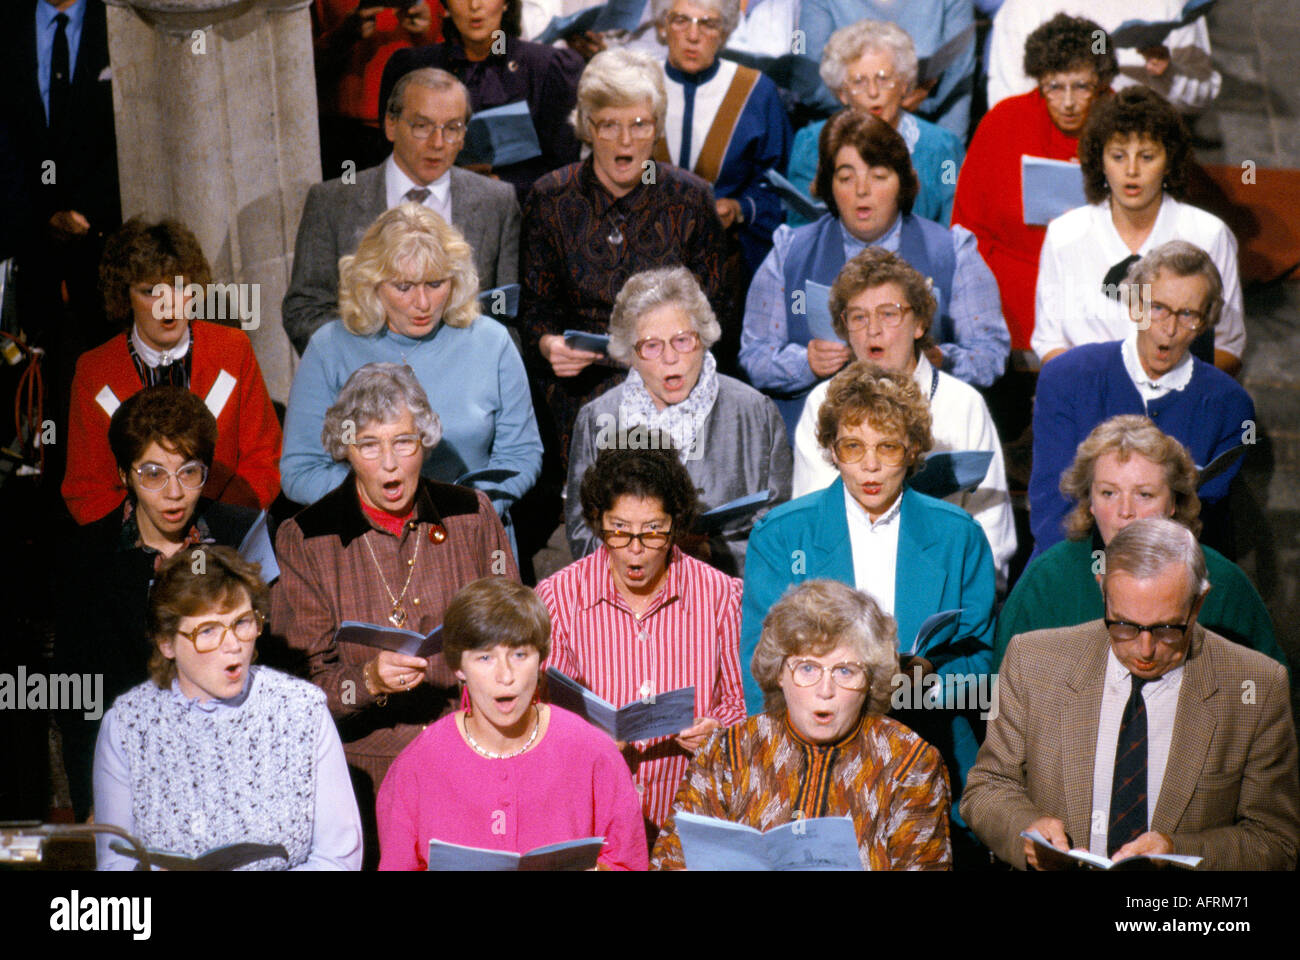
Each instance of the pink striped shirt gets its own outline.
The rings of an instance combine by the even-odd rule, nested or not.
[[[606,548],[602,545],[592,554],[537,584],[536,592],[548,608],[552,622],[551,649],[546,665],[555,667],[619,707],[643,697],[695,685],[695,716],[715,718],[724,727],[744,719],[745,711],[739,659],[739,631],[742,582],[672,548],[664,584],[645,613],[637,617],[616,590]],[[626,754],[646,817],[661,827],[670,813],[675,793],[692,757],[670,737],[629,744]]]

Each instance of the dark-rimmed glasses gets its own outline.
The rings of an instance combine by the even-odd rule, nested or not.
[[[642,360],[655,360],[663,355],[666,342],[677,354],[690,354],[699,348],[701,343],[698,333],[694,331],[679,331],[671,336],[668,341],[658,338],[645,338],[636,342],[633,349]]]
[[[190,489],[199,489],[205,484],[208,473],[208,467],[200,461],[189,461],[173,472],[156,463],[146,463],[133,469],[142,488],[149,490],[160,490],[166,487],[170,479],[174,477],[182,487]]]
[[[848,661],[828,666],[811,659],[798,658],[794,659],[787,658],[786,665],[790,670],[794,684],[800,687],[811,687],[819,684],[828,670],[834,684],[847,690],[860,691],[866,688],[868,681],[867,665],[857,662]]]
[[[1190,621],[1179,624],[1173,623],[1144,625],[1121,620],[1115,620],[1107,618],[1104,623],[1112,639],[1119,642],[1130,642],[1137,639],[1144,632],[1150,632],[1155,641],[1169,645],[1174,645],[1182,642],[1190,625]]]
[[[250,643],[255,641],[260,634],[264,621],[261,613],[256,610],[249,610],[230,625],[220,621],[208,621],[201,623],[191,631],[177,631],[177,635],[190,639],[198,653],[207,653],[215,651],[223,644],[227,630],[231,632],[240,643]]]
[[[619,549],[629,546],[633,540],[638,541],[644,549],[657,550],[666,546],[671,538],[671,531],[652,530],[634,534],[629,531],[603,529],[600,534],[602,540],[606,546],[612,549]]]

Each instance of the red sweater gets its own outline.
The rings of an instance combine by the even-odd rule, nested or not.
[[[1021,155],[1027,155],[1067,161],[1077,157],[1078,139],[1061,132],[1051,120],[1042,94],[1037,89],[999,102],[979,123],[961,168],[952,213],[952,224],[965,226],[977,237],[980,253],[996,277],[1013,350],[1029,350],[1034,324],[1035,290],[1041,246],[1045,238],[1046,226],[1024,224],[1021,184]]]
[[[190,322],[194,338],[190,389],[217,414],[218,436],[214,459],[203,495],[222,502],[266,509],[281,489],[278,462],[281,450],[281,430],[249,340],[243,331],[196,320]],[[84,354],[78,361],[72,387],[66,473],[61,490],[72,516],[83,525],[99,519],[123,502],[125,492],[107,439],[111,412],[143,386],[131,360],[124,332],[106,344]],[[224,403],[217,403],[226,386],[231,387]]]

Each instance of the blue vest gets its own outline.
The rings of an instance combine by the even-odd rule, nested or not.
[[[816,221],[796,229],[793,242],[785,259],[783,279],[787,296],[785,304],[788,342],[807,345],[811,338],[805,313],[795,313],[793,291],[802,291],[807,279],[831,287],[845,263],[843,238],[839,218],[828,212]],[[936,317],[931,326],[931,336],[938,343],[954,341],[953,322],[947,312],[955,269],[955,256],[951,232],[937,223],[909,214],[902,217],[898,255],[920,273],[933,281],[933,292],[937,301]],[[773,396],[792,438],[809,389],[784,396]]]

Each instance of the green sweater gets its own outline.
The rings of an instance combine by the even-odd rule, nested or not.
[[[1065,540],[1048,549],[1029,565],[1015,585],[999,614],[993,652],[993,670],[997,671],[1012,636],[1035,630],[1074,625],[1106,617],[1102,596],[1095,579],[1094,550],[1102,549],[1095,538],[1076,541]],[[1272,624],[1265,604],[1243,570],[1212,548],[1202,545],[1211,586],[1197,621],[1203,626],[1227,638],[1269,656],[1290,669],[1287,658],[1275,639]]]

